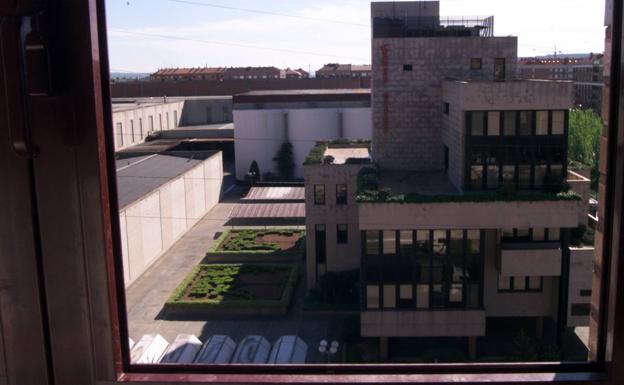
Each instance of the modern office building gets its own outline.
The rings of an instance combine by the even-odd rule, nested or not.
[[[255,91],[233,96],[234,109],[236,169],[236,178],[243,181],[250,168],[252,162],[256,161],[261,175],[268,173],[277,174],[277,164],[274,159],[283,143],[290,142],[293,148],[294,166],[294,176],[299,179],[303,177],[302,165],[307,155],[319,140],[336,139],[361,139],[370,140],[372,136],[370,93],[370,89],[347,89],[331,90],[318,90]]]
[[[581,108],[590,108],[600,115],[602,104],[602,92],[604,83],[603,78],[603,54],[596,54],[590,53],[588,54],[545,56],[526,58],[519,58],[518,67],[518,77],[526,79],[570,80],[574,82],[574,106]]]
[[[515,80],[517,57],[517,37],[493,37],[493,18],[440,19],[438,1],[422,2],[372,2],[372,143],[347,145],[329,141],[316,145],[304,167],[306,199],[307,256],[307,282],[310,289],[325,272],[360,268],[361,294],[360,330],[363,337],[379,337],[382,356],[388,353],[389,338],[428,337],[465,337],[471,357],[476,355],[478,338],[487,335],[486,320],[510,317],[533,318],[539,335],[547,322],[553,322],[560,332],[571,326],[587,324],[593,247],[572,247],[579,228],[586,226],[589,180],[566,169],[568,111],[573,105],[573,83],[568,81]]]

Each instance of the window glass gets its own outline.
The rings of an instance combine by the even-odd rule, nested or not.
[[[480,234],[481,234],[480,230],[468,230],[467,233],[467,248],[468,253],[473,254],[479,254],[480,252]]]
[[[518,135],[530,135],[532,134],[531,129],[531,112],[527,111],[522,111],[518,112],[519,117],[518,122],[519,120],[518,131]]]
[[[325,204],[325,185],[319,184],[315,185],[314,186],[314,203],[317,205],[321,205]]]
[[[560,239],[560,229],[558,228],[549,228],[548,231],[548,240],[551,241],[559,241]]]
[[[544,241],[545,239],[545,230],[544,228],[536,227],[538,228],[533,228],[533,238],[532,236],[533,241]]]
[[[471,167],[471,174],[470,178],[471,182],[471,188],[474,190],[479,190],[483,188],[483,167],[485,166],[480,165],[476,166],[474,165],[472,166]]]
[[[534,187],[537,188],[543,188],[544,186],[547,170],[547,165],[543,164],[542,164],[535,165],[534,171],[535,173]]]
[[[511,290],[511,277],[510,277],[499,275],[498,285],[498,289],[502,291],[509,290]]]
[[[387,231],[383,231],[383,253],[387,255],[388,254],[396,254],[396,232],[394,231],[389,231],[385,230]]]
[[[370,231],[366,231],[366,245],[367,255],[378,255],[379,253],[379,232],[377,231],[372,231],[368,230]]]
[[[431,278],[431,259],[430,255],[417,255],[415,259],[416,267],[416,277],[417,281],[422,283],[426,283],[430,282]]]
[[[446,236],[446,230],[434,230],[433,245],[433,250],[434,254],[442,255],[446,255],[446,250],[447,246],[446,245],[447,241]]]
[[[536,135],[548,135],[548,111],[537,111],[536,114]]]
[[[513,290],[516,291],[522,291],[526,290],[526,278],[522,276],[514,276],[513,279]]]
[[[564,133],[564,127],[565,115],[564,111],[553,111],[552,114],[552,134],[555,135],[563,135]]]
[[[482,59],[480,58],[472,58],[470,62],[470,68],[473,70],[480,70],[482,67]]]
[[[505,111],[504,114],[504,135],[509,136],[511,136],[516,135],[516,112],[514,111]]]
[[[463,284],[461,283],[454,283],[450,285],[449,294],[449,302],[454,303],[459,303],[463,301]]]
[[[315,247],[316,263],[326,263],[326,230],[324,224],[316,224],[315,227]]]
[[[499,136],[500,134],[500,112],[488,112],[488,126],[487,135],[490,136]]]
[[[494,79],[496,81],[504,81],[506,77],[506,64],[505,66],[506,61],[505,58],[495,58]]]
[[[432,304],[431,304],[433,308],[441,308],[445,307],[446,302],[446,298],[447,296],[445,294],[444,285],[440,284],[435,284],[431,286],[432,293],[431,297],[432,301]]]
[[[379,299],[380,301],[379,292],[379,286],[377,285],[367,285],[366,288],[367,308],[370,309],[378,309],[379,307]]]
[[[118,148],[120,146],[123,146],[124,141],[123,134],[122,123],[116,123],[116,125],[115,134],[117,139],[116,144],[118,144]]]
[[[502,175],[503,183],[506,185],[511,185],[515,184],[515,170],[516,166],[514,165],[504,165],[502,169]]]
[[[503,239],[511,239],[515,237],[514,230],[513,228],[508,228],[506,229],[502,229],[502,233],[501,235]]]
[[[430,232],[427,230],[417,230],[416,233],[416,248],[417,252],[425,253],[429,253],[430,251]]]
[[[421,285],[416,285],[416,307],[421,309],[425,309],[429,308],[429,285],[425,285],[419,284]]]
[[[475,309],[480,307],[480,303],[479,286],[478,284],[464,284],[464,289],[466,297],[465,304],[467,308]]]
[[[487,188],[490,189],[495,189],[498,187],[499,181],[499,167],[496,165],[488,165],[487,168]]]
[[[412,289],[412,285],[400,285],[399,290],[400,299],[403,300],[411,300],[413,297]]]
[[[413,232],[411,231],[400,231],[400,254],[403,255],[412,255],[413,253]]]
[[[530,276],[532,277],[528,277],[528,290],[541,290],[542,288],[542,278],[540,277]]]
[[[338,205],[342,205],[347,204],[347,185],[345,184],[337,184],[336,187],[336,204]]]
[[[483,136],[484,134],[484,125],[485,121],[484,116],[485,116],[484,112],[480,111],[475,111],[471,113],[471,132],[472,136]]]
[[[463,230],[451,230],[450,233],[449,254],[453,257],[462,257],[464,252],[463,243]]]
[[[516,229],[516,238],[520,240],[527,241],[531,240],[530,239],[531,230],[527,228],[518,228],[520,229]]]
[[[531,186],[531,165],[519,165],[518,168],[518,176],[519,188],[530,188]]]
[[[556,176],[562,176],[563,170],[563,166],[560,164],[551,164],[550,169],[550,171],[551,175]]]
[[[395,308],[396,306],[396,286],[394,285],[383,285],[383,307],[386,308]]]
[[[340,244],[344,244],[348,243],[348,225],[346,224],[338,224],[337,227],[337,243]]]

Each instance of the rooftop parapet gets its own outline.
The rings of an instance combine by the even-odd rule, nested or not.
[[[338,139],[331,141],[319,141],[310,151],[304,162],[304,165],[333,164],[368,164],[372,163],[372,159],[370,153],[371,142],[367,140],[360,140]]]

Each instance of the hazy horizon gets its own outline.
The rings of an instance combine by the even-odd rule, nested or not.
[[[301,0],[282,1],[270,0],[256,1],[244,0],[106,0],[111,72],[133,72],[150,73],[162,67],[188,67],[275,66],[281,68],[302,68],[313,72],[329,62],[360,64],[370,64],[370,1],[358,0],[335,1],[321,0],[311,3]],[[483,0],[440,0],[442,16],[495,16],[495,36],[518,35],[518,56],[541,56],[557,52],[562,54],[601,53],[604,48],[604,4],[596,0],[565,0],[548,1],[528,0],[514,3],[522,6],[512,8],[509,1]]]

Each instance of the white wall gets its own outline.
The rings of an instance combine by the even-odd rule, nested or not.
[[[236,174],[237,179],[243,180],[248,171],[252,161],[256,160],[262,174],[269,172],[276,173],[276,164],[273,160],[282,144],[286,139],[284,114],[287,114],[288,128],[288,137],[293,146],[295,165],[295,177],[303,178],[302,164],[311,149],[318,140],[340,139],[340,117],[342,112],[343,137],[350,139],[372,139],[372,125],[371,108],[320,108],[267,110],[263,109],[251,110],[234,110]]]
[[[120,225],[125,284],[127,288],[180,238],[189,230],[211,209],[219,202],[223,176],[222,155],[220,151],[184,174],[170,181],[139,200],[120,210]]]
[[[171,102],[154,105],[149,104],[143,105],[138,105],[133,108],[129,106],[128,109],[120,108],[113,112],[113,125],[115,148],[116,151],[144,142],[145,138],[150,133],[150,117],[153,117],[153,131],[161,131],[160,119],[162,119],[162,130],[169,130],[178,127],[182,112],[184,101]]]

